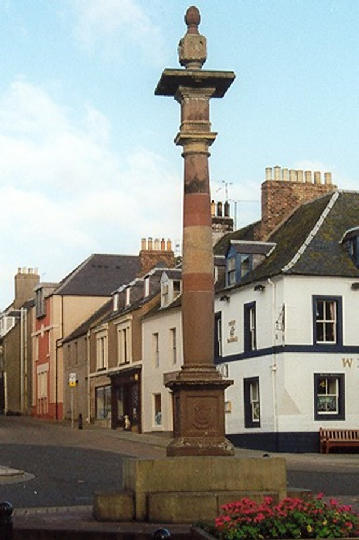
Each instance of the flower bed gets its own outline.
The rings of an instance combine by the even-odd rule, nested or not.
[[[218,516],[213,524],[205,526],[206,536],[202,538],[217,538],[223,540],[248,540],[312,538],[352,538],[359,537],[359,514],[353,512],[350,506],[340,504],[333,498],[327,504],[323,499],[323,493],[314,497],[310,496],[303,498],[286,498],[276,504],[271,497],[265,497],[260,504],[248,498],[243,498],[238,501],[221,506],[222,513]]]

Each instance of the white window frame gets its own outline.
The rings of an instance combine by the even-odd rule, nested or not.
[[[159,368],[160,361],[159,354],[159,334],[158,332],[154,332],[153,334],[152,332],[152,349],[153,365],[155,368]]]
[[[337,300],[316,299],[316,311],[315,315],[316,317],[316,328],[318,328],[318,325],[322,325],[322,332],[323,338],[321,341],[318,337],[318,330],[316,330],[316,343],[323,344],[333,344],[337,343]],[[332,329],[333,335],[333,340],[326,339],[327,335],[326,328],[329,323]],[[318,307],[320,302],[323,304],[323,317],[319,319],[319,312]],[[331,304],[332,308],[329,307],[329,314],[332,310],[333,313],[332,318],[327,318],[327,304]]]
[[[251,415],[252,422],[260,422],[260,410],[259,387],[259,381],[254,381],[249,383],[249,399],[250,403]]]
[[[97,371],[107,369],[108,367],[108,361],[107,332],[103,332],[96,334],[96,367]]]
[[[131,327],[129,323],[117,326],[117,351],[118,365],[130,364],[132,357],[131,334]]]
[[[150,277],[146,277],[144,280],[144,297],[145,297],[149,296],[150,292]]]
[[[131,289],[129,286],[127,289],[126,287],[125,296],[125,304],[126,306],[130,305],[130,295]]]
[[[318,416],[324,415],[328,415],[339,414],[339,381],[338,377],[328,376],[324,376],[320,378],[322,378],[325,383],[324,388],[325,392],[321,393],[317,392],[316,397],[317,402],[316,405],[316,412]],[[328,405],[330,400],[334,397],[335,403],[335,410],[320,410],[318,405],[320,398],[324,398],[323,401],[324,405]],[[335,393],[329,392],[330,388],[329,389],[329,385],[334,382],[335,384]]]
[[[156,428],[162,427],[162,398],[161,393],[154,393],[153,396],[153,416],[152,414],[153,422],[153,426]],[[160,409],[161,410],[156,412],[156,398],[158,398],[159,397]]]
[[[176,327],[172,327],[174,328],[170,328],[169,333],[170,331],[170,356],[172,360],[172,364],[175,365],[177,362],[177,331]]]

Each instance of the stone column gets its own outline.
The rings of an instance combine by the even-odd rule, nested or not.
[[[209,174],[208,164],[209,148],[216,138],[216,133],[212,132],[209,117],[209,100],[213,97],[222,97],[235,78],[234,72],[212,71],[201,70],[206,58],[206,38],[198,33],[200,14],[195,6],[187,10],[185,21],[189,29],[179,45],[179,60],[184,69],[165,69],[155,91],[156,95],[174,96],[181,106],[181,121],[180,130],[175,139],[176,144],[183,147],[184,175],[182,296],[182,312],[184,364],[181,371],[165,384],[173,391],[174,439],[167,448],[167,455],[233,455],[233,448],[224,435],[224,389],[233,382],[223,379],[214,366],[214,281]]]

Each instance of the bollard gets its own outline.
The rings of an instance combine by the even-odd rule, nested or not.
[[[164,528],[160,528],[155,531],[154,532],[152,536],[154,540],[163,540],[171,538],[171,534],[169,530]]]
[[[0,503],[0,536],[1,540],[13,540],[13,527],[12,518],[13,508],[10,502],[5,501]]]
[[[83,428],[83,420],[81,412],[78,416],[78,429],[82,430]]]

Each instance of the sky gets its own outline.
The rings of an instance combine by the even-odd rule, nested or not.
[[[154,96],[154,91],[163,69],[178,67],[177,46],[186,29],[183,18],[190,3],[180,0],[0,0],[0,221],[1,239],[0,264],[0,309],[5,308],[14,297],[13,279],[18,267],[38,267],[42,281],[57,282],[92,253],[138,254],[141,237],[170,237],[175,245],[181,242],[183,162],[180,148],[172,143],[179,126],[179,104],[171,98]],[[201,12],[200,32],[207,37],[208,58],[204,68],[236,71],[236,80],[223,99],[211,101],[211,128],[219,134],[211,149],[210,167],[212,198],[224,201],[226,182],[230,201],[236,201],[238,227],[260,218],[260,190],[265,167],[278,165],[289,168],[332,171],[334,183],[344,189],[359,190],[357,168],[359,141],[359,41],[358,36],[359,4],[358,0],[198,0],[196,4]]]

